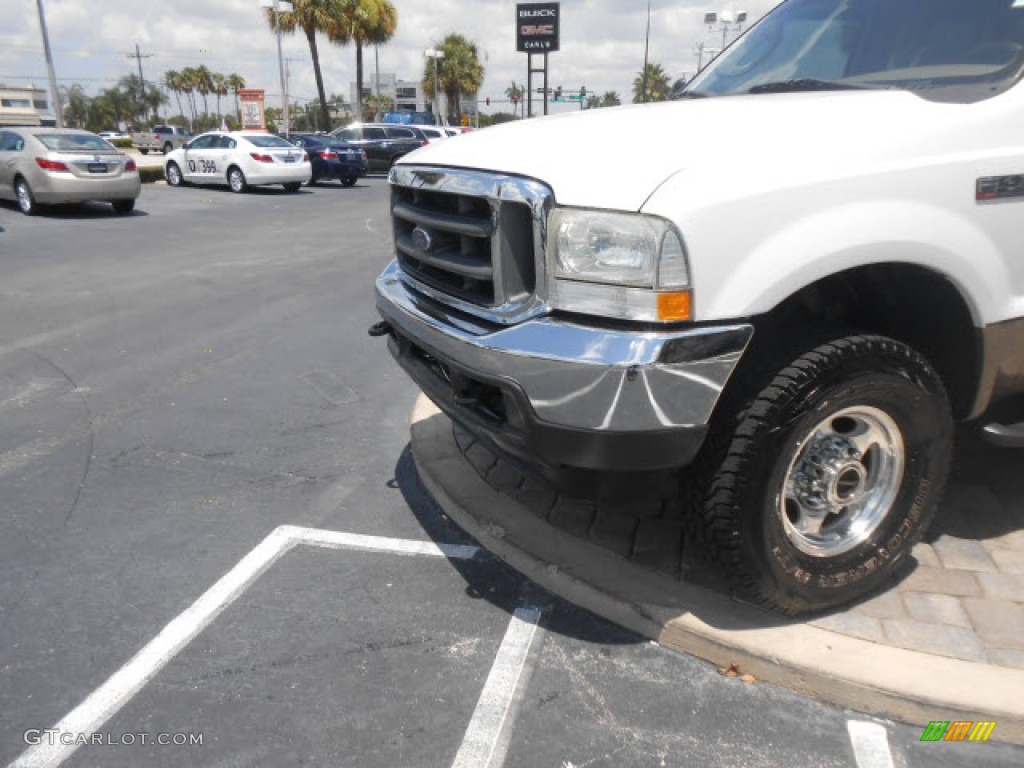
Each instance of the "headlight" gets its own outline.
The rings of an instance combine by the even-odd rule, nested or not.
[[[549,272],[552,277],[549,299],[554,306],[570,311],[644,321],[671,321],[690,320],[692,312],[688,263],[681,236],[670,222],[653,216],[565,208],[551,211],[548,230]]]

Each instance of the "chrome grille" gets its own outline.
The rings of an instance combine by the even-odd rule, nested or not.
[[[543,258],[546,221],[552,202],[550,190],[536,182],[497,174],[398,165],[391,173],[392,217],[395,246],[402,271],[422,292],[450,303],[463,310],[497,322],[514,322],[538,305],[538,282],[543,276]]]

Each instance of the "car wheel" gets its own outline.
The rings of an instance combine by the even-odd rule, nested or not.
[[[164,155],[166,155],[173,151],[174,147],[169,141],[163,145],[162,151]]]
[[[36,215],[37,211],[37,206],[30,187],[25,179],[19,178],[15,183],[15,193],[18,206],[22,213],[28,216]]]
[[[347,187],[353,187],[356,183],[356,177],[349,177],[342,180],[341,181],[342,186]]]
[[[875,589],[909,551],[930,524],[944,486],[951,456],[953,428],[950,403],[938,374],[922,356],[901,343],[883,337],[853,336],[830,341],[803,355],[779,373],[740,414],[721,461],[705,486],[704,523],[708,543],[737,591],[765,607],[792,616],[849,602]]]
[[[238,167],[233,166],[228,170],[227,179],[232,192],[237,193],[242,193],[246,191],[248,187],[244,174]]]
[[[142,155],[148,155],[149,150],[145,148],[140,148],[139,151]]]
[[[299,191],[302,186],[301,182],[293,182],[291,183],[287,183],[282,185],[285,191],[289,193],[294,193]]]
[[[129,214],[134,210],[136,202],[135,199],[126,199],[112,202],[113,209],[120,214]]]
[[[178,187],[183,185],[183,176],[179,167],[176,163],[172,161],[167,164],[165,171],[165,176],[169,185],[173,187]]]

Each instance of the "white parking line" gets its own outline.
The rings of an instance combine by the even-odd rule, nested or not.
[[[526,663],[541,614],[537,608],[525,607],[516,610],[498,652],[452,768],[500,768],[504,761],[505,751],[501,746],[509,742],[502,737],[510,721],[508,717]]]
[[[847,725],[858,768],[894,768],[885,727],[879,724],[862,721],[848,721]]]
[[[281,525],[188,608],[171,621],[159,634],[79,705],[52,728],[59,734],[24,751],[8,768],[52,768],[61,764],[75,752],[80,734],[91,734],[101,727],[176,655],[281,556],[300,543],[316,546],[409,555],[471,559],[480,549],[474,546],[440,545],[428,542],[393,539]],[[62,733],[71,734],[69,746],[61,743]]]

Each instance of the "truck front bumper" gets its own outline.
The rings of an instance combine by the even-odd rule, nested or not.
[[[444,413],[500,449],[529,463],[606,470],[651,470],[685,465],[693,459],[703,442],[709,420],[720,395],[754,332],[749,324],[656,331],[597,326],[553,316],[540,316],[512,326],[490,325],[460,313],[416,291],[393,261],[376,282],[377,308],[389,327],[389,348],[401,366]]]

